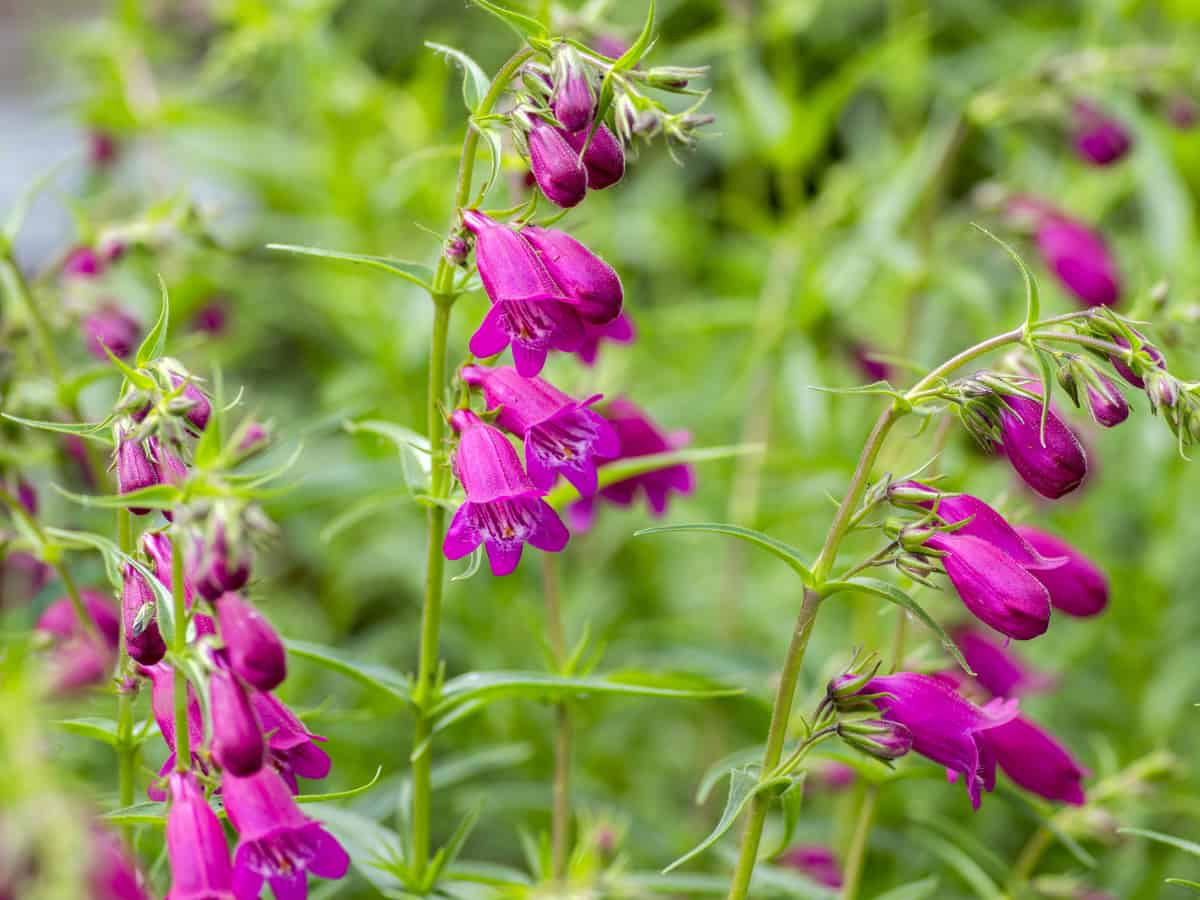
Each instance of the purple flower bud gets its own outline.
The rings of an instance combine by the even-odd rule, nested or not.
[[[211,403],[203,391],[192,382],[188,382],[182,393],[182,397],[192,404],[185,414],[185,418],[197,431],[203,431],[206,427],[211,416],[212,410]],[[173,388],[177,389],[185,382],[184,378],[172,372],[170,379]]]
[[[465,265],[469,256],[470,248],[466,239],[461,236],[454,236],[447,241],[443,249],[443,254],[447,261],[456,267],[461,267]]]
[[[118,489],[119,494],[126,494],[159,484],[160,480],[159,469],[148,453],[143,442],[127,439],[123,435],[119,438],[116,453],[116,466]],[[135,515],[144,515],[150,512],[149,508],[131,507],[129,511]]]
[[[1146,379],[1147,383],[1146,392],[1152,407],[1156,411],[1173,408],[1178,402],[1180,395],[1178,382],[1170,375],[1160,371],[1152,370],[1147,373]]]
[[[84,280],[94,279],[103,273],[104,263],[101,257],[90,247],[82,246],[72,249],[62,264],[62,273],[66,278]]]
[[[837,733],[846,743],[875,758],[886,761],[897,759],[907,754],[912,748],[912,736],[906,727],[896,722],[877,719],[870,719],[838,723]]]
[[[619,454],[620,442],[615,430],[604,418],[587,407],[601,398],[599,394],[578,403],[541,378],[525,379],[511,367],[488,368],[480,366],[468,366],[460,373],[466,383],[482,387],[490,409],[500,409],[496,422],[503,428],[524,439],[526,470],[535,487],[549,491],[560,473],[585,497],[594,494],[597,486],[596,459],[613,459]]]
[[[246,425],[242,436],[238,444],[237,449],[240,454],[247,455],[255,453],[264,448],[270,440],[270,435],[266,427],[256,422],[251,422]]]
[[[925,543],[928,547],[948,554],[942,560],[947,574],[964,604],[976,618],[1008,637],[1026,641],[1042,634],[1048,629],[1050,615],[1050,599],[1047,590],[1037,578],[994,544],[974,536],[958,533],[937,533]]]
[[[623,301],[623,291],[619,277],[612,268],[570,235],[560,230],[542,228],[530,225],[522,229],[520,234],[537,252],[546,271],[572,301],[579,316],[585,323],[604,324],[611,322],[620,314]]]
[[[1073,106],[1075,123],[1074,146],[1079,157],[1090,164],[1097,166],[1108,166],[1121,160],[1132,147],[1132,138],[1123,124],[1087,101],[1076,101]]]
[[[111,133],[95,129],[88,134],[88,160],[94,167],[101,168],[112,164],[116,159],[118,148],[116,140]]]
[[[198,332],[214,336],[218,336],[224,333],[228,327],[229,311],[228,304],[221,298],[215,298],[204,304],[194,315],[192,321],[192,330]]]
[[[1021,787],[1048,800],[1079,806],[1085,804],[1085,796],[1081,781],[1091,774],[1078,764],[1067,749],[1049,734],[1023,716],[1019,716],[985,733],[984,740],[996,762],[1008,777]]]
[[[1049,592],[1051,602],[1056,609],[1073,616],[1086,617],[1097,615],[1106,608],[1109,597],[1108,580],[1103,571],[1092,561],[1066,542],[1051,534],[1029,526],[1022,526],[1017,529],[1022,537],[1040,552],[1068,558],[1067,564],[1057,569],[1033,573]]]
[[[954,631],[953,638],[970,668],[975,672],[975,681],[986,691],[994,697],[1012,697],[1043,691],[1054,685],[1055,679],[1031,671],[1013,654],[978,630],[967,626]]]
[[[863,342],[852,341],[848,347],[851,358],[860,373],[871,382],[891,380],[895,373],[891,365],[877,357],[876,350]]]
[[[149,437],[147,441],[147,456],[153,460],[157,467],[159,484],[179,484],[186,481],[189,473],[186,465],[177,453],[173,451],[169,442],[155,437]]]
[[[632,343],[636,336],[634,327],[626,312],[622,311],[614,320],[606,325],[594,325],[583,322],[583,340],[577,352],[580,359],[587,367],[595,366],[601,341],[625,344]]]
[[[167,663],[161,662],[153,666],[139,668],[139,673],[151,680],[151,709],[169,753],[159,772],[160,777],[165,777],[176,765],[176,752],[174,702],[174,669]],[[207,771],[200,753],[204,740],[203,716],[194,690],[189,682],[187,689],[188,743],[192,767]],[[157,801],[164,800],[167,794],[152,782],[147,792],[149,799]]]
[[[1096,381],[1087,385],[1087,401],[1089,409],[1096,422],[1104,427],[1113,427],[1122,423],[1129,416],[1130,408],[1128,403],[1113,381],[1102,374],[1095,373]]]
[[[843,880],[839,863],[831,849],[819,845],[798,845],[787,850],[775,860],[777,865],[798,870],[811,880],[819,884],[835,889],[842,887]]]
[[[307,895],[307,873],[330,879],[342,879],[349,867],[349,855],[318,821],[309,819],[301,812],[284,780],[272,767],[263,767],[254,775],[247,777],[226,776],[223,783],[225,808],[239,838],[234,858],[234,882],[236,895],[243,900],[259,897],[264,881],[269,883],[276,897],[301,898]]]
[[[199,541],[194,544],[191,561],[197,588],[203,597],[211,602],[215,601],[227,592],[240,590],[249,580],[251,559],[248,550],[240,544],[232,548],[227,538],[225,526],[220,520],[216,520],[211,527],[211,533],[208,541]]]
[[[626,398],[616,398],[605,406],[604,417],[615,429],[620,442],[619,460],[667,452],[686,446],[691,437],[685,432],[663,434],[642,410]],[[676,464],[631,477],[602,488],[597,496],[620,506],[631,506],[639,492],[644,493],[654,516],[665,514],[671,492],[689,496],[694,489],[694,469],[688,464]],[[584,498],[569,507],[572,526],[577,532],[589,528],[594,517],[595,498]]]
[[[1076,489],[1087,474],[1086,454],[1077,437],[1052,408],[1047,411],[1044,430],[1042,426],[1042,402],[1021,396],[1013,395],[1004,398],[1000,413],[1001,442],[1003,450],[1016,472],[1034,491],[1050,499],[1057,499]],[[1031,392],[1040,392],[1040,386],[1030,386]]]
[[[537,184],[546,198],[559,207],[570,208],[581,202],[586,194],[588,185],[587,171],[576,150],[572,147],[561,130],[539,121],[534,124],[528,136],[528,145],[531,170]]]
[[[121,359],[126,359],[135,351],[141,336],[141,327],[136,319],[112,303],[107,303],[100,306],[83,320],[84,334],[88,351],[99,360],[108,360],[105,347],[115,356]]]
[[[38,495],[36,490],[32,484],[26,480],[18,478],[17,482],[16,491],[16,497],[18,501],[30,516],[36,516],[38,511]]]
[[[1119,301],[1121,289],[1120,277],[1113,258],[1102,237],[1081,223],[1055,212],[1043,218],[1036,231],[1037,247],[1046,265],[1052,270],[1063,286],[1089,307],[1114,305]]]
[[[126,851],[120,840],[114,835],[98,827],[92,826],[91,835],[89,886],[93,900],[149,900],[149,895],[142,889],[138,872],[135,864]]]
[[[1187,131],[1194,127],[1200,119],[1200,109],[1193,98],[1184,93],[1177,92],[1170,95],[1166,102],[1165,114],[1168,122],[1175,128],[1182,131]]]
[[[123,569],[122,605],[126,646],[129,656],[139,663],[148,666],[158,663],[165,655],[167,649],[155,616],[155,597],[144,576],[128,562]]]
[[[315,742],[324,742],[327,738],[311,733],[294,713],[271,693],[257,691],[252,693],[251,699],[268,740],[268,748],[272,763],[294,793],[298,793],[297,776],[312,780],[325,779],[331,768],[331,759]]]
[[[907,672],[892,675],[871,678],[860,690],[861,694],[872,695],[871,702],[886,720],[898,723],[909,730],[914,751],[964,777],[972,806],[978,809],[982,790],[992,791],[995,781],[995,760],[988,751],[985,736],[992,730],[1017,717],[1017,700],[995,701],[979,708],[960,696],[948,684],[932,676]],[[850,674],[841,679],[853,679]]]
[[[224,772],[239,776],[249,776],[261,769],[266,757],[266,746],[261,725],[247,693],[233,672],[217,666],[212,672],[209,681],[212,715],[212,736],[211,749],[214,759]]]
[[[564,134],[565,139],[576,155],[582,152],[582,162],[587,172],[587,188],[594,190],[601,190],[616,184],[622,179],[625,169],[625,155],[621,142],[606,125],[600,123],[589,145],[586,141],[591,130],[589,126],[576,131],[569,131]]]
[[[499,354],[511,341],[516,369],[525,377],[538,375],[550,348],[571,352],[578,349],[583,339],[583,325],[573,300],[551,277],[532,245],[515,231],[474,210],[463,212],[464,225],[476,235],[476,257],[479,274],[492,305],[469,345],[472,353],[481,358]]]
[[[575,51],[566,46],[555,57],[553,69],[553,95],[551,108],[555,117],[567,131],[576,131],[591,124],[595,104],[595,100],[586,70]]]
[[[218,818],[209,805],[194,775],[186,771],[171,774],[169,782],[171,802],[167,817],[166,840],[172,880],[169,900],[233,900],[233,873],[224,831]]]
[[[271,691],[286,679],[286,651],[278,635],[266,619],[236,593],[223,593],[215,603],[220,633],[227,649],[230,666],[235,673],[258,690]]]
[[[447,559],[460,559],[484,544],[493,574],[499,576],[510,574],[519,563],[525,543],[547,552],[562,551],[570,536],[557,514],[542,498],[543,491],[537,489],[523,470],[511,444],[499,430],[486,424],[469,410],[457,410],[450,421],[461,437],[454,457],[454,470],[466,493],[466,499],[456,512],[445,537],[443,548]]]
[[[1166,370],[1165,356],[1157,347],[1149,343],[1139,334],[1138,360],[1135,364],[1136,370],[1126,363],[1124,359],[1114,356],[1110,357],[1110,361],[1117,372],[1127,383],[1136,388],[1145,389],[1146,382],[1139,372],[1148,371],[1151,367]],[[1117,335],[1112,338],[1112,342],[1119,346],[1127,348],[1131,346],[1129,341],[1123,336]]]

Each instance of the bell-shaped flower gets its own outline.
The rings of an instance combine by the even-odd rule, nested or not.
[[[554,116],[567,131],[575,131],[590,125],[595,107],[595,98],[587,70],[575,50],[565,44],[555,56],[552,69],[552,80],[553,92],[551,107]]]
[[[173,591],[173,546],[171,538],[165,532],[145,532],[142,538],[143,549],[154,565],[155,577],[169,592]],[[216,634],[216,626],[211,616],[197,611],[192,614],[192,622],[196,630],[197,636],[202,636]],[[186,608],[191,610],[196,592],[192,568],[184,567],[184,592]]]
[[[123,570],[122,613],[127,653],[138,663],[149,666],[157,663],[164,657],[167,648],[157,623],[155,597],[145,578],[133,565],[127,563]]]
[[[586,194],[588,185],[588,174],[584,164],[561,130],[541,121],[535,121],[527,137],[531,171],[538,186],[549,201],[562,208],[571,208],[581,202]]]
[[[167,816],[166,839],[172,882],[167,900],[235,900],[233,885],[233,870],[223,827],[208,802],[194,775],[186,772],[177,772],[170,775],[169,784],[171,801]]]
[[[501,353],[511,342],[515,367],[525,378],[536,375],[541,371],[550,348],[573,353],[583,342],[583,323],[576,308],[576,303],[550,275],[538,254],[527,240],[512,229],[475,210],[463,211],[463,223],[476,236],[476,259],[478,271],[492,306],[470,341],[470,350],[477,357],[488,357]]]
[[[185,414],[186,420],[198,431],[202,431],[206,428],[212,412],[211,402],[205,393],[193,382],[188,380],[177,374],[172,373],[170,377],[173,388],[178,389],[181,385],[185,385],[181,394],[182,398],[191,404]]]
[[[1024,716],[1018,716],[998,727],[988,730],[984,739],[1001,770],[1017,785],[1048,800],[1082,806],[1086,800],[1081,781],[1091,774],[1077,762],[1066,748],[1051,735]]]
[[[577,352],[579,359],[588,367],[594,366],[598,357],[601,341],[623,344],[632,343],[636,338],[636,332],[632,322],[624,310],[613,321],[605,325],[593,325],[583,321],[583,340]]]
[[[1120,299],[1121,281],[1114,258],[1100,234],[1077,221],[1057,212],[1052,212],[1044,217],[1036,228],[1035,239],[1038,250],[1044,261],[1067,290],[1089,307],[1114,305]]]
[[[1104,427],[1114,427],[1125,421],[1130,413],[1129,404],[1115,383],[1104,375],[1095,372],[1095,382],[1087,384],[1086,397],[1089,411],[1096,422]]]
[[[220,632],[232,670],[249,684],[261,691],[273,690],[286,679],[286,649],[278,634],[266,619],[237,593],[229,592],[221,595],[215,603]]]
[[[1067,558],[1066,564],[1059,568],[1033,573],[1049,592],[1050,600],[1054,607],[1067,614],[1078,617],[1096,616],[1106,608],[1109,598],[1109,585],[1107,577],[1098,565],[1060,538],[1039,529],[1022,525],[1018,530],[1022,537],[1041,552]]]
[[[1081,484],[1087,473],[1086,453],[1076,435],[1051,407],[1047,412],[1043,429],[1042,418],[1043,406],[1041,401],[1022,396],[1013,395],[1004,398],[999,412],[1002,449],[1016,472],[1034,491],[1050,499],[1058,499],[1074,490]],[[1040,391],[1035,385],[1031,390]]]
[[[103,593],[84,588],[79,594],[91,625],[90,630],[79,622],[74,606],[68,597],[61,598],[50,604],[35,623],[35,631],[51,637],[49,683],[52,693],[63,696],[103,683],[111,672],[119,643],[120,622],[112,604]]]
[[[1133,141],[1128,129],[1119,121],[1106,113],[1092,103],[1078,99],[1073,105],[1074,127],[1074,147],[1079,157],[1091,165],[1102,167],[1112,165],[1125,157],[1131,148]]]
[[[166,776],[176,765],[175,711],[174,706],[174,669],[167,663],[161,662],[153,666],[139,667],[138,672],[151,680],[151,709],[169,753],[159,772],[160,777]],[[193,688],[189,682],[187,691],[188,745],[192,766],[206,772],[201,751],[204,741],[204,729],[202,713]],[[153,782],[146,792],[151,800],[162,801],[167,794]]]
[[[549,275],[573,302],[580,318],[589,324],[607,324],[620,314],[623,301],[623,291],[619,277],[611,267],[565,231],[528,225],[519,234],[534,247]]]
[[[287,784],[273,768],[264,765],[256,774],[246,777],[227,776],[223,781],[223,798],[229,819],[240,837],[234,855],[233,887],[236,900],[258,900],[265,881],[277,897],[298,900],[307,897],[307,873],[327,879],[341,879],[349,868],[349,856],[337,840],[317,821],[308,818],[300,811]]]
[[[88,879],[91,900],[149,900],[149,896],[142,887],[136,865],[118,837],[94,825],[90,832],[91,842],[90,850],[91,862]]]
[[[315,742],[326,742],[326,738],[310,732],[297,716],[281,701],[270,693],[254,691],[251,699],[267,738],[270,761],[289,785],[293,793],[299,793],[297,777],[315,780],[326,778],[331,768],[331,761],[328,755],[317,746]]]
[[[219,665],[210,673],[209,686],[212,717],[212,731],[211,750],[214,759],[224,772],[239,776],[254,775],[264,764],[267,750],[262,726],[246,690],[233,672]]]
[[[1161,350],[1138,335],[1140,341],[1138,349],[1138,368],[1141,372],[1150,371],[1155,367],[1161,370],[1166,370],[1165,358]],[[1145,379],[1123,359],[1113,356],[1110,361],[1117,372],[1128,384],[1139,389],[1144,389],[1146,385]],[[1118,335],[1112,338],[1114,344],[1127,348],[1131,346],[1129,341],[1124,336]]]
[[[536,488],[523,469],[514,449],[502,432],[486,424],[469,410],[457,410],[450,421],[461,437],[454,457],[454,470],[466,493],[466,500],[455,513],[442,546],[447,559],[460,559],[484,544],[493,574],[500,576],[510,574],[519,563],[525,543],[547,552],[559,552],[567,545],[569,534],[556,513],[542,498],[544,492]]]
[[[1005,647],[994,641],[980,630],[968,627],[954,629],[952,636],[955,642],[971,670],[975,673],[975,681],[987,692],[994,697],[1007,697],[1020,696],[1049,689],[1055,682],[1054,678],[1033,671]]]
[[[106,348],[115,356],[121,359],[126,359],[135,351],[141,338],[141,326],[132,316],[110,301],[100,306],[83,319],[83,329],[87,350],[95,357],[101,360],[107,360]]]
[[[621,445],[615,430],[604,418],[587,407],[601,398],[595,395],[581,402],[574,400],[541,378],[524,378],[511,367],[489,368],[469,365],[460,372],[465,383],[481,387],[490,409],[500,409],[495,422],[524,441],[526,470],[535,487],[549,491],[560,473],[584,496],[594,495],[597,485],[596,460],[616,458]]]
[[[225,525],[219,518],[212,522],[206,539],[196,541],[192,547],[190,565],[198,590],[204,598],[213,603],[225,593],[240,590],[248,582],[251,571],[251,555],[244,540],[230,541]]]
[[[130,439],[123,434],[118,439],[116,451],[116,469],[118,489],[119,494],[126,494],[159,484],[161,479],[158,465],[148,451],[146,442]],[[144,515],[150,512],[149,508],[131,507],[129,511],[135,515]]]
[[[625,155],[620,139],[602,122],[591,137],[591,143],[587,143],[591,130],[590,126],[573,131],[569,131],[564,134],[565,139],[575,153],[582,153],[582,161],[586,171],[587,187],[592,190],[602,190],[619,182],[625,173]]]

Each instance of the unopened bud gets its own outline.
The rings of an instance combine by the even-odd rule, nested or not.
[[[905,508],[916,508],[927,509],[930,503],[934,503],[942,496],[942,492],[916,481],[909,480],[890,484],[887,489],[887,499],[893,505]]]
[[[1180,397],[1178,382],[1170,375],[1157,370],[1153,370],[1146,375],[1147,382],[1146,391],[1153,407],[1156,411],[1161,409],[1172,408],[1178,403]]]
[[[591,124],[595,102],[587,70],[574,49],[569,46],[563,46],[555,57],[551,71],[554,90],[552,109],[555,117],[567,131],[577,131]]]
[[[905,755],[912,749],[913,739],[908,728],[899,723],[881,719],[870,719],[851,722],[842,722],[837,725],[837,733],[847,744],[875,758],[886,761],[894,760]]]
[[[470,247],[467,241],[461,235],[455,235],[446,242],[443,252],[446,260],[456,267],[461,267],[465,265],[470,253]]]

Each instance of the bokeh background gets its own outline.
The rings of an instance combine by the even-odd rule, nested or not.
[[[880,400],[813,390],[870,381],[855,365],[855,346],[929,367],[966,345],[1019,323],[1025,301],[1018,271],[972,223],[1004,227],[980,199],[984,183],[1042,195],[1105,233],[1123,271],[1122,310],[1137,310],[1159,279],[1170,282],[1169,327],[1155,333],[1178,373],[1200,372],[1195,340],[1200,131],[1173,128],[1150,95],[1164,80],[1200,97],[1194,62],[1162,71],[1144,59],[1194,60],[1200,45],[1200,7],[1188,0],[1056,3],[977,0],[661,0],[654,64],[710,65],[714,123],[696,148],[672,159],[660,145],[642,149],[620,186],[593,197],[567,220],[572,231],[621,272],[638,343],[603,349],[595,370],[556,358],[547,371],[565,390],[630,395],[669,429],[689,429],[695,447],[765,442],[765,454],[700,464],[696,495],[671,504],[668,521],[741,521],[815,554]],[[415,668],[425,527],[393,445],[343,426],[370,417],[422,430],[430,304],[416,289],[383,274],[266,251],[273,241],[435,261],[446,224],[464,118],[457,71],[423,41],[459,46],[492,71],[515,49],[514,33],[470,4],[437,0],[193,0],[83,4],[8,2],[0,10],[0,197],[6,202],[57,158],[77,154],[21,235],[17,255],[33,272],[112,223],[143,222],[157,229],[153,249],[136,248],[95,287],[151,323],[162,273],[177,317],[171,352],[200,374],[218,367],[280,436],[279,458],[303,445],[288,491],[266,506],[280,531],[260,552],[253,595],[283,633],[407,672]],[[1063,739],[1113,795],[1063,823],[1083,854],[1055,840],[1039,866],[1038,897],[1089,885],[1123,899],[1187,896],[1164,877],[1200,878],[1194,856],[1116,831],[1130,825],[1193,838],[1200,834],[1200,791],[1193,764],[1200,731],[1198,471],[1138,397],[1135,417],[1108,433],[1077,416],[1094,465],[1085,488],[1053,506],[1036,501],[953,425],[937,463],[950,485],[995,500],[1011,515],[1061,533],[1104,566],[1113,583],[1110,608],[1095,620],[1056,618],[1048,636],[1018,649],[1061,685],[1024,707]],[[706,835],[720,811],[723,789],[699,807],[694,792],[708,766],[765,735],[771,691],[801,595],[795,575],[775,561],[710,535],[632,537],[650,514],[605,508],[594,531],[574,538],[560,565],[569,640],[588,630],[608,669],[686,672],[747,690],[742,698],[690,701],[592,697],[576,704],[576,800],[592,830],[616,835],[626,874],[590,896],[720,895],[730,841],[668,880],[651,875]],[[936,898],[996,897],[1045,810],[1001,789],[977,813],[931,764],[912,758],[883,790],[862,897],[934,876]],[[444,840],[467,809],[483,806],[465,858],[524,869],[523,839],[548,829],[553,710],[543,703],[499,702],[438,739],[435,839]],[[370,857],[395,822],[411,736],[405,709],[332,672],[296,659],[284,695],[329,742],[332,790],[363,784],[382,765],[385,778],[338,813],[357,841],[355,874],[316,896],[365,899],[391,888]],[[448,585],[442,650],[447,673],[541,667],[542,592],[536,556],[510,578],[483,573]],[[797,709],[810,709],[855,646],[888,651],[897,614],[867,597],[843,596],[823,609],[805,665]],[[1050,62],[1076,73],[1069,90],[1104,101],[1134,132],[1132,155],[1109,169],[1089,168],[1071,153],[1062,89],[1037,77]],[[811,783],[798,838],[844,850],[865,777],[837,791]],[[115,796],[108,752],[81,738],[52,734],[52,756],[105,809]],[[63,479],[37,441],[5,430],[8,451],[43,488],[47,522],[97,524],[47,487]],[[554,5],[554,14],[632,39],[646,13],[641,0]],[[905,424],[881,457],[885,471],[908,472],[930,459],[936,431]],[[451,360],[460,359],[487,300],[479,293],[459,301],[451,328]],[[1073,304],[1018,235],[1012,237],[1040,278],[1046,309],[1066,312]],[[760,896],[831,896],[782,870]],[[937,662],[937,643],[913,624],[905,648],[914,665]],[[101,168],[84,161],[89,133],[113,135],[117,158]],[[52,584],[27,608],[5,610],[5,629],[18,630],[61,591]],[[192,330],[194,315],[216,301],[228,316],[219,336]],[[920,599],[944,622],[963,615],[954,595],[923,592]],[[103,416],[116,383],[102,380],[83,395],[86,411]],[[495,207],[520,190],[521,162],[514,156]],[[981,94],[1005,99],[997,115],[974,117]],[[1158,778],[1125,777],[1142,763]]]

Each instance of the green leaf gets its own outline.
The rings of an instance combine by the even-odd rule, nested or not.
[[[742,444],[701,448],[688,448],[656,454],[626,458],[598,468],[598,488],[603,488],[638,475],[675,465],[712,461],[745,455],[758,454],[764,451],[763,444]],[[543,499],[552,507],[559,511],[569,503],[579,499],[579,492],[565,482],[553,488]]]
[[[639,891],[638,896],[645,892],[661,893],[682,897],[694,897],[702,895],[712,895],[724,897],[729,891],[729,878],[725,876],[698,874],[679,874],[665,875],[658,873],[639,873],[630,873],[622,879],[622,883],[628,884]]]
[[[937,635],[944,648],[967,674],[974,675],[957,646],[938,622],[934,619],[908,594],[897,586],[883,580],[859,575],[846,581],[825,582],[824,590],[827,597],[839,591],[855,590],[879,596],[899,606],[913,615]]]
[[[935,855],[956,872],[981,900],[1004,900],[1005,895],[983,868],[964,850],[937,834],[926,830],[915,829],[910,832],[910,840]]]
[[[1028,335],[1034,328],[1040,317],[1040,296],[1036,280],[1016,250],[1010,245],[986,228],[976,223],[972,223],[974,227],[1003,248],[1013,260],[1021,272],[1025,286],[1027,310],[1025,324],[1025,331]]]
[[[117,495],[97,495],[77,494],[69,491],[52,482],[52,487],[63,496],[83,506],[108,509],[116,509],[136,507],[154,509],[170,509],[179,503],[182,494],[177,486],[170,484],[160,484]]]
[[[412,430],[398,424],[379,420],[365,420],[358,422],[345,422],[343,427],[351,434],[362,432],[371,433],[391,441],[401,453],[401,463],[406,484],[412,493],[429,492],[432,463],[428,438]]]
[[[482,811],[482,806],[477,805],[468,811],[454,831],[445,845],[439,849],[430,862],[423,887],[430,892],[438,881],[444,868],[454,862],[479,821]]]
[[[368,791],[378,783],[382,774],[382,766],[378,766],[376,771],[368,782],[358,787],[341,791],[306,795],[302,794],[295,797],[297,803],[312,803],[346,799],[360,795]]]
[[[49,186],[66,167],[72,161],[72,157],[68,157],[53,164],[43,173],[35,178],[18,196],[11,209],[0,234],[5,244],[11,244],[17,237],[32,206],[39,194]]]
[[[88,738],[115,747],[119,741],[116,721],[100,717],[80,717],[78,718],[55,720],[53,724],[66,732]]]
[[[1200,893],[1200,882],[1177,878],[1167,878],[1163,880],[1165,884],[1187,887]]]
[[[453,47],[430,41],[426,41],[424,45],[458,64],[463,73],[463,83],[462,87],[464,102],[471,113],[476,112],[483,98],[488,92],[491,82],[480,66],[467,54]]]
[[[717,824],[706,838],[688,852],[663,869],[663,874],[667,874],[704,852],[712,846],[732,828],[740,814],[757,793],[787,781],[784,779],[774,779],[760,782],[757,774],[747,768],[731,770],[730,790],[724,810]]]
[[[767,855],[769,859],[773,859],[786,851],[791,844],[802,811],[804,791],[804,777],[805,773],[801,772],[779,796],[783,814],[783,826],[775,848]]]
[[[88,437],[108,443],[107,439],[102,437],[96,437],[97,433],[107,427],[112,422],[112,415],[97,423],[64,423],[52,421],[28,419],[2,412],[3,417],[24,426],[48,431],[71,434],[83,437]]]
[[[156,359],[164,354],[168,332],[170,309],[168,290],[164,279],[159,274],[160,296],[160,309],[158,317],[153,327],[147,334],[137,351],[135,358],[136,366],[140,368],[152,360]]]
[[[547,699],[594,694],[613,694],[670,698],[702,699],[734,696],[743,692],[739,689],[709,688],[693,689],[662,686],[645,673],[627,673],[604,676],[571,677],[554,675],[542,672],[495,671],[479,673],[470,673],[454,678],[444,686],[441,699],[431,712],[434,717],[444,715],[465,703],[515,697]]]
[[[655,534],[678,532],[702,532],[724,534],[744,540],[765,550],[783,561],[799,575],[806,586],[813,586],[813,575],[803,561],[799,550],[762,532],[736,525],[719,523],[689,523],[676,525],[658,526],[640,530],[634,533],[634,537]]]
[[[764,752],[763,744],[756,744],[731,753],[711,765],[702,778],[697,789],[695,800],[697,804],[705,803],[713,788],[732,770],[736,768],[745,768],[761,760]],[[784,756],[788,756],[788,749],[784,749]]]
[[[592,126],[584,147],[585,151],[591,143],[596,132],[605,119],[613,101],[615,92],[613,82],[619,74],[635,67],[648,50],[652,42],[655,17],[655,0],[650,0],[643,28],[637,39],[612,65],[602,80],[597,102],[597,106]]]
[[[483,749],[444,758],[433,766],[430,778],[431,787],[436,790],[445,790],[486,773],[515,767],[529,760],[533,755],[533,748],[527,743],[518,742],[488,747]]]
[[[318,804],[305,811],[320,821],[346,849],[354,867],[369,883],[386,896],[396,896],[405,886],[391,870],[388,861],[403,859],[402,849],[403,844],[399,834],[363,815],[333,804]]]
[[[495,129],[472,118],[471,127],[475,128],[483,139],[489,149],[489,171],[472,203],[472,207],[480,207],[500,175],[503,158],[503,148],[501,137]]]
[[[433,270],[428,266],[421,264],[394,258],[350,253],[305,246],[281,244],[268,244],[267,249],[342,261],[353,263],[386,271],[420,287],[430,293],[434,292],[431,284]]]
[[[935,875],[921,880],[897,887],[877,896],[872,900],[925,900],[934,896],[939,886],[939,881]]]
[[[104,819],[111,824],[120,825],[149,824],[161,827],[165,825],[167,808],[165,803],[152,801],[145,801],[118,809],[104,815]]]
[[[490,0],[470,0],[477,6],[499,19],[513,29],[521,38],[540,38],[546,36],[546,31],[544,27],[538,20],[526,15],[507,8]]]
[[[1146,829],[1129,827],[1117,829],[1119,834],[1130,834],[1139,836],[1180,849],[1194,856],[1200,857],[1200,844],[1160,832]]]
[[[408,676],[381,665],[364,663],[348,657],[338,650],[314,643],[287,639],[285,643],[289,652],[297,656],[349,677],[367,686],[383,692],[402,702],[411,702],[411,680]]]

